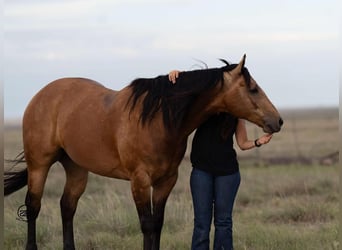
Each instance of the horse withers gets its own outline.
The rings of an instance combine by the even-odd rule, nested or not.
[[[63,228],[63,249],[74,249],[73,220],[79,198],[85,190],[89,171],[99,175],[131,181],[131,189],[136,206],[144,239],[144,249],[159,249],[166,201],[177,180],[178,168],[186,149],[188,136],[204,121],[210,116],[219,112],[228,112],[237,117],[251,121],[268,133],[274,133],[280,131],[283,122],[278,112],[260,87],[252,77],[245,66],[245,55],[239,64],[230,64],[223,60],[227,64],[220,68],[216,68],[182,72],[175,85],[169,82],[167,75],[149,79],[136,79],[131,84],[119,91],[113,91],[92,80],[80,78],[63,78],[50,83],[35,95],[26,109],[23,119],[23,133],[24,155],[18,161],[25,159],[27,166],[24,170],[15,172],[5,172],[5,196],[27,185],[28,187],[25,202],[27,209],[27,240],[26,249],[37,249],[36,236],[36,220],[39,214],[44,186],[50,166],[57,161],[61,162],[66,172],[66,182],[60,202]]]

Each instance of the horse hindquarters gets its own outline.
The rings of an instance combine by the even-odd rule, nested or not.
[[[60,95],[56,95],[56,91],[49,91],[50,87],[45,87],[32,99],[25,111],[23,119],[23,134],[24,154],[27,165],[28,185],[28,190],[26,195],[25,204],[27,208],[28,229],[27,232],[27,244],[26,249],[37,249],[36,240],[36,222],[41,206],[41,200],[48,172],[52,164],[58,160],[62,152],[59,144],[56,139],[56,111],[57,98],[61,98]]]

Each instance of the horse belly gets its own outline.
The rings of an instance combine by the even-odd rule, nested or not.
[[[118,155],[112,153],[114,152],[109,152],[100,148],[88,147],[90,148],[84,147],[80,147],[76,148],[72,147],[66,150],[66,152],[71,159],[80,166],[84,168],[93,173],[103,176],[114,178],[124,179],[129,180],[129,173],[124,169],[120,163]]]

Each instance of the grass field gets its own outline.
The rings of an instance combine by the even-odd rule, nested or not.
[[[242,180],[234,211],[234,245],[237,250],[306,250],[338,249],[338,225],[339,197],[338,193],[339,179],[338,162],[323,166],[319,164],[319,158],[338,150],[338,109],[321,109],[317,110],[283,111],[285,124],[282,132],[274,136],[271,143],[257,150],[239,152]],[[130,190],[129,182],[97,176],[91,174],[86,191],[80,200],[75,219],[75,240],[77,249],[142,249],[142,236],[138,222],[138,218]],[[189,184],[189,175],[191,168],[187,153],[179,169],[179,179],[166,205],[165,220],[160,249],[190,249],[193,218],[193,214]],[[42,203],[42,208],[37,224],[37,238],[40,249],[62,249],[62,231],[59,207],[59,200],[64,186],[64,173],[61,166],[57,164],[50,170]],[[23,249],[26,241],[26,223],[17,219],[17,209],[24,203],[25,189],[5,198],[5,223],[4,227],[5,249]],[[20,130],[8,127],[5,131],[5,159],[11,159],[22,150]],[[313,160],[306,164],[299,161],[293,161],[289,164],[270,164],[267,158],[285,158],[304,158]],[[250,138],[260,135],[261,131],[248,124]]]

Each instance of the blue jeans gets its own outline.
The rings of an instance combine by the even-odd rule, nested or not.
[[[209,246],[210,242],[209,238],[212,219],[212,215],[214,214],[214,224],[215,228],[214,243],[214,249],[222,249],[229,250],[233,249],[232,228],[232,213],[234,202],[240,183],[240,173],[238,172],[234,174],[225,176],[215,176],[207,172],[194,168],[192,169],[190,180],[190,184],[193,202],[194,212],[194,229],[192,239],[191,250],[209,250]]]

